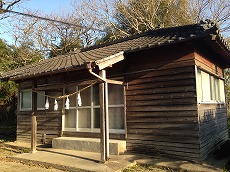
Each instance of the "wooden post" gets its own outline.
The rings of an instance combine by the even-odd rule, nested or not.
[[[100,147],[101,157],[101,161],[102,163],[106,161],[105,148],[105,144],[106,140],[105,139],[105,104],[104,100],[105,94],[105,89],[104,84],[103,82],[99,84],[99,88],[100,102]],[[103,77],[105,73],[103,69],[102,71],[99,72],[99,74],[102,78]]]
[[[106,155],[106,159],[108,162],[109,158],[109,123],[108,108],[108,83],[106,83],[108,82],[104,83],[105,89],[105,98],[104,96],[105,100],[104,99],[105,103],[105,139],[106,143],[105,141]]]
[[[109,160],[109,125],[108,108],[108,83],[103,83],[103,82],[99,84],[100,100],[100,122],[101,140],[101,161],[104,162],[108,160]],[[99,74],[102,78],[106,79],[106,72],[105,70],[101,70]]]
[[[31,126],[31,151],[32,153],[36,152],[36,146],[37,130],[37,122],[36,118],[37,114],[37,93],[33,91],[37,86],[36,82],[33,82],[32,93],[32,111]]]
[[[64,127],[65,121],[65,99],[62,99],[62,124],[61,135],[59,136],[63,136]],[[65,88],[63,88],[62,91],[62,95],[65,95]]]

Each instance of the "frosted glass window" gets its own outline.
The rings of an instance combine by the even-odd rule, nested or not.
[[[86,89],[80,93],[81,96],[82,106],[91,106],[91,88],[88,88]],[[79,90],[85,87],[87,86],[79,86]]]
[[[110,108],[109,109],[109,128],[112,129],[124,129],[124,108],[122,107],[112,107]]]
[[[203,101],[210,101],[211,99],[211,95],[210,80],[210,75],[208,73],[201,71],[202,81],[202,93]]]
[[[224,84],[224,80],[221,79],[215,76],[203,71],[199,69],[197,69],[196,87],[197,91],[197,101],[200,102],[223,102],[221,103],[225,102],[225,93]]]
[[[78,120],[79,118],[78,123],[78,127],[81,128],[91,128],[91,109],[89,108],[87,109],[78,109]]]
[[[96,84],[91,87],[86,89],[80,93],[81,96],[82,106],[78,106],[76,102],[76,96],[73,96],[69,97],[70,99],[71,108],[65,116],[66,119],[65,124],[65,128],[68,128],[77,127],[79,128],[75,128],[79,131],[85,131],[89,132],[90,131],[94,132],[94,131],[98,132],[100,127],[100,115],[99,84]],[[120,129],[124,129],[124,93],[123,86],[109,84],[108,87],[109,117],[110,129],[114,130],[111,131],[116,132],[114,129]],[[69,94],[86,87],[88,85],[80,85],[82,86],[71,87],[67,87],[65,94]],[[76,126],[76,122],[77,120],[77,124]]]
[[[99,85],[97,84],[98,85],[94,85],[93,88],[93,105],[100,105],[99,98]]]
[[[100,128],[100,108],[95,108],[94,111],[94,126],[92,127],[96,128]]]
[[[65,127],[68,128],[76,128],[76,110],[75,109],[71,109],[69,110],[65,110]]]
[[[44,108],[45,106],[45,94],[44,96],[45,92],[41,91],[40,90],[37,94],[37,108]]]
[[[220,93],[219,80],[218,78],[214,78],[214,90],[213,94],[215,95],[215,99],[213,100],[220,101]]]
[[[113,105],[124,104],[124,93],[123,86],[119,85],[117,85],[109,84],[108,88],[108,92],[109,102],[108,100],[109,105]]]
[[[73,87],[69,87],[65,88],[65,93],[66,95],[71,94],[75,92],[76,92],[76,86],[71,86]],[[69,97],[70,103],[70,107],[76,107],[76,95],[71,96]]]
[[[32,94],[31,90],[24,90],[26,91],[21,91],[21,108],[24,109],[31,109],[32,107]]]
[[[220,100],[221,102],[225,102],[225,92],[224,81],[223,80],[219,80],[219,86],[220,90],[219,88],[220,92]]]
[[[32,110],[32,91],[30,90],[22,90],[20,96],[21,96],[20,99],[21,103],[20,106],[21,104],[21,109],[25,109]],[[37,108],[44,108],[45,104],[45,92],[41,91],[40,90],[37,94]]]

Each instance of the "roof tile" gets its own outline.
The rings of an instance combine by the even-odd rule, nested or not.
[[[204,23],[190,25],[167,28],[163,28],[149,31],[143,33],[117,40],[111,42],[90,47],[83,49],[79,52],[74,52],[49,59],[44,60],[40,62],[17,69],[3,73],[1,78],[8,79],[12,79],[17,80],[23,78],[28,78],[36,76],[42,74],[57,72],[63,69],[68,70],[72,68],[80,67],[82,65],[86,62],[93,62],[98,60],[103,59],[119,52],[124,51],[124,53],[128,53],[132,51],[144,48],[148,48],[175,43],[178,43],[184,41],[188,41],[192,39],[198,39],[202,37],[206,36],[210,34],[218,34],[218,28],[212,23],[208,22]],[[230,57],[230,52],[227,45],[219,35],[220,40],[225,47],[226,53]]]

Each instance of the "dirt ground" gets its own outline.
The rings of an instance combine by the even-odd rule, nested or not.
[[[123,171],[126,172],[177,172],[170,169],[163,169],[157,168],[151,165],[135,165],[131,167],[130,167]]]
[[[19,161],[13,160],[7,157],[21,153],[25,152],[29,152],[26,150],[22,150],[9,148],[5,147],[1,144],[0,145],[0,171],[3,172],[27,172],[35,171],[38,172],[64,172],[61,170],[55,169],[51,167],[42,165],[35,164],[31,162],[26,163]],[[137,166],[130,167],[123,171],[126,172],[169,172],[169,170],[159,169],[152,166],[145,166],[135,165]],[[170,172],[172,172],[171,169]]]
[[[33,171],[40,172],[64,172],[61,170],[55,169],[50,167],[46,167],[43,165],[39,165],[31,163],[24,163],[19,161],[15,161],[8,158],[6,157],[11,156],[20,153],[22,153],[21,150],[17,150],[4,147],[5,146],[0,145],[0,171],[3,172],[17,172],[29,172]]]

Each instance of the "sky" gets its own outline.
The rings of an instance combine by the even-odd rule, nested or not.
[[[17,6],[13,6],[15,7],[11,10],[16,11],[23,12],[23,10],[27,10],[29,9],[33,11],[37,11],[38,10],[44,12],[45,14],[49,14],[53,12],[63,10],[67,10],[70,8],[72,0],[24,0]],[[7,27],[7,22],[13,22],[9,20],[11,19],[5,19],[2,21],[0,21],[0,38],[5,40],[7,43],[11,44],[13,43],[13,39],[6,33]],[[4,1],[7,2],[7,0]]]
[[[71,0],[25,0],[24,2],[20,4],[21,7],[28,8],[32,10],[40,10],[48,14],[54,11],[57,11],[61,9],[68,9],[68,8],[71,4]]]

